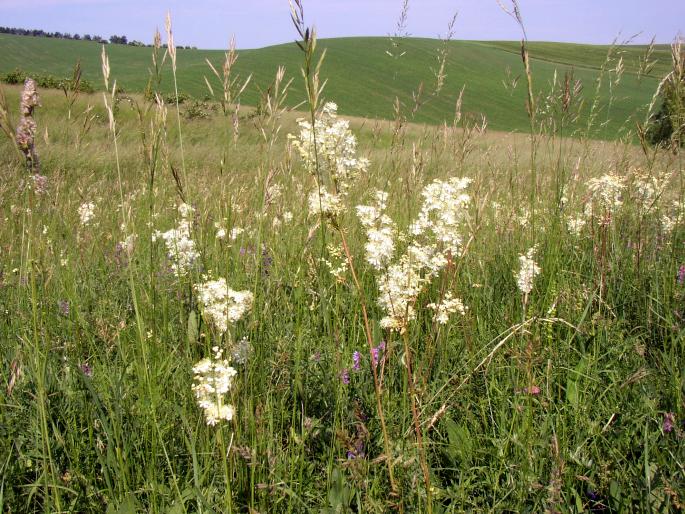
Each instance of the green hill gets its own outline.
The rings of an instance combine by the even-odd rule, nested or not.
[[[397,96],[410,108],[413,92],[424,82],[424,101],[429,99],[435,82],[434,71],[438,67],[437,52],[441,44],[438,40],[411,38],[401,40],[402,58],[388,56],[389,43],[386,38],[340,38],[320,40],[320,47],[328,49],[322,74],[328,81],[325,92],[326,99],[338,102],[342,114],[374,118],[393,118],[393,102]],[[526,130],[528,123],[525,108],[525,79],[522,74],[519,44],[515,42],[492,42],[450,41],[446,86],[439,97],[430,99],[417,113],[414,121],[432,123],[451,121],[458,92],[465,86],[463,110],[467,113],[486,115],[489,127],[498,130]],[[652,57],[658,61],[650,77],[638,77],[639,61],[647,48],[638,46],[618,47],[608,69],[614,69],[621,56],[624,70],[620,82],[609,87],[609,75],[605,73],[599,95],[600,105],[594,137],[614,138],[626,127],[633,128],[639,109],[649,102],[661,77],[667,72],[670,59],[668,47],[658,46]],[[101,84],[100,45],[91,42],[28,37],[0,34],[0,75],[19,67],[28,72],[68,76],[77,59],[81,60],[85,78],[97,85]],[[566,71],[573,69],[574,78],[581,81],[585,105],[578,127],[583,127],[596,90],[596,82],[610,47],[556,43],[532,43],[530,47],[535,90],[544,98],[549,92],[555,73],[561,79]],[[237,71],[244,77],[253,73],[253,81],[243,98],[243,104],[255,105],[261,92],[271,83],[279,65],[286,66],[287,75],[295,78],[288,99],[291,105],[298,105],[304,97],[299,70],[302,56],[293,43],[239,52]],[[146,84],[150,62],[150,48],[108,45],[112,75],[127,92],[142,91]],[[203,76],[212,76],[204,59],[209,58],[218,68],[223,60],[223,50],[178,50],[178,81],[180,90],[200,99],[208,93]],[[513,83],[519,77],[516,88],[505,87],[505,82]],[[164,79],[169,89],[173,82]]]

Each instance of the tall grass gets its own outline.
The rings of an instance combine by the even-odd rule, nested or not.
[[[0,390],[0,507],[6,512],[242,512],[678,511],[683,505],[685,450],[685,251],[684,244],[682,155],[660,150],[645,152],[628,139],[611,143],[566,137],[581,92],[570,75],[536,91],[531,72],[528,104],[533,136],[486,132],[487,122],[463,115],[459,101],[452,126],[434,127],[410,123],[415,98],[399,98],[396,122],[351,121],[357,141],[354,158],[369,157],[368,169],[347,185],[328,167],[327,133],[312,132],[313,160],[308,164],[297,149],[303,118],[316,128],[328,99],[319,74],[327,62],[315,56],[316,33],[305,26],[303,5],[294,1],[293,14],[303,52],[304,114],[285,109],[290,84],[280,68],[258,111],[230,105],[245,87],[222,74],[221,115],[184,121],[179,103],[172,124],[160,89],[161,67],[173,60],[156,44],[148,94],[143,97],[117,95],[114,70],[104,56],[106,97],[41,91],[36,145],[47,186],[38,188],[9,139],[0,143],[2,222],[0,226],[0,349],[3,386]],[[424,187],[458,177],[471,178],[455,232],[460,246],[400,312],[390,312],[381,297],[392,265],[425,235],[409,231],[425,205]],[[235,410],[232,420],[209,426],[193,392],[193,365],[212,354],[215,346],[225,351],[237,373],[227,397]],[[255,297],[250,313],[218,332],[196,288],[211,273]],[[387,192],[386,213],[395,247],[390,259],[376,267],[369,258],[368,229],[356,215],[356,205],[372,205],[376,189]],[[184,223],[199,255],[184,274],[175,273],[173,253],[158,234]],[[450,298],[460,298],[466,310],[442,323],[436,312]],[[1,115],[15,121],[20,90],[9,86]],[[332,215],[324,207],[327,193],[338,196],[344,208]],[[387,316],[407,321],[398,332],[384,327]],[[83,133],[80,114],[95,118]]]

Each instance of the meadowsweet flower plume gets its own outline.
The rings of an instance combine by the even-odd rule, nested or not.
[[[179,206],[178,211],[181,217],[178,226],[163,233],[156,231],[153,235],[153,242],[160,238],[164,241],[171,264],[172,270],[177,277],[182,277],[187,275],[196,260],[200,255],[195,246],[195,242],[190,238],[191,222],[191,218],[194,213],[193,207],[184,203]]]
[[[229,324],[233,324],[242,318],[251,308],[253,301],[253,294],[249,291],[235,291],[228,287],[226,279],[220,278],[216,280],[208,280],[193,287],[198,295],[198,301],[202,307],[203,314],[206,320],[216,329],[219,334],[223,334],[227,331]]]
[[[313,126],[310,122],[303,119],[298,120],[300,132],[297,136],[289,135],[289,139],[301,158],[305,167],[318,180],[320,176],[330,183],[327,188],[320,184],[321,192],[317,189],[310,194],[309,201],[310,212],[330,217],[334,217],[344,212],[343,199],[347,194],[351,187],[361,174],[367,172],[369,160],[357,156],[357,140],[349,128],[349,121],[337,118],[337,104],[330,102],[324,105]]]
[[[434,320],[436,322],[443,325],[448,323],[451,314],[458,313],[465,316],[467,308],[464,305],[461,299],[454,297],[451,292],[447,292],[439,303],[431,303],[426,306],[435,311]]]
[[[95,204],[92,202],[86,202],[79,206],[78,211],[79,216],[81,225],[85,226],[89,225],[94,217],[95,208]]]
[[[461,251],[463,226],[468,217],[468,209],[471,199],[465,191],[471,182],[469,178],[452,178],[446,181],[436,180],[425,187],[422,194],[424,200],[417,218],[409,227],[409,237],[411,241],[405,252],[394,263],[390,263],[394,252],[392,220],[383,213],[388,195],[377,191],[374,205],[357,207],[357,214],[362,224],[367,230],[368,241],[366,245],[367,261],[379,271],[379,304],[387,315],[379,321],[383,328],[401,332],[407,331],[408,323],[416,318],[415,303],[427,284]],[[461,300],[449,297],[450,303],[440,306],[434,304],[440,321],[452,311],[460,310]]]
[[[523,255],[519,255],[520,268],[516,276],[518,289],[523,293],[526,300],[528,295],[532,290],[535,277],[540,274],[541,269],[534,260],[534,258],[536,251],[536,247],[532,247]]]
[[[623,202],[622,195],[626,185],[624,178],[611,174],[606,174],[601,177],[590,179],[587,184],[588,189],[592,196],[592,200],[594,205],[603,216],[600,222],[605,225],[610,223],[612,215],[622,206]]]
[[[356,209],[358,218],[366,230],[368,240],[365,246],[367,261],[375,268],[379,270],[384,268],[392,258],[395,248],[393,237],[394,225],[393,221],[384,213],[386,207],[388,194],[382,191],[376,191],[375,196],[375,204],[370,206],[358,205]]]
[[[192,388],[199,406],[204,412],[207,425],[214,426],[223,421],[229,421],[233,419],[235,409],[227,400],[226,395],[230,390],[237,371],[231,367],[229,361],[223,358],[223,351],[216,346],[212,348],[213,356],[201,360],[193,366],[194,382]]]

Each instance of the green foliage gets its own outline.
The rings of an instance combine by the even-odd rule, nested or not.
[[[49,74],[30,74],[19,68],[16,68],[0,77],[0,81],[12,85],[23,84],[27,78],[34,78],[39,88],[56,89],[63,89],[65,88],[73,90],[77,87],[79,92],[86,93],[93,93],[95,90],[92,84],[88,81],[84,79],[80,79],[76,82],[74,78],[58,78]]]
[[[439,97],[430,97],[436,78],[430,69],[443,45],[438,39],[401,38],[403,56],[396,59],[386,55],[391,43],[385,38],[340,38],[318,40],[318,49],[327,51],[326,64],[322,70],[322,80],[328,80],[324,96],[339,103],[343,115],[388,119],[395,118],[394,103],[397,96],[402,100],[402,114],[412,121],[441,125],[453,121],[456,102],[464,86],[463,114],[476,117],[486,115],[489,129],[527,132],[530,127],[523,105],[526,95],[524,83],[516,80],[516,87],[504,87],[508,71],[514,79],[519,75],[520,59],[519,43],[495,42],[452,41],[447,44],[446,83]],[[625,68],[619,87],[609,88],[611,72],[606,71],[600,89],[593,137],[615,139],[634,127],[643,114],[635,112],[647,103],[657,86],[655,77],[638,77],[638,64],[646,49],[638,46],[616,47],[606,69],[614,69],[620,57]],[[81,60],[84,78],[94,84],[101,85],[100,46],[84,41],[24,37],[0,34],[0,73],[19,67],[32,72],[63,76],[69,74],[76,58]],[[586,127],[597,85],[610,48],[606,46],[578,45],[555,43],[530,43],[531,67],[543,96],[556,75],[561,78],[571,68],[581,84],[585,106],[576,124],[567,127],[566,134]],[[285,81],[295,78],[286,104],[292,107],[300,104],[306,98],[300,79],[300,50],[292,43],[260,49],[239,51],[234,73],[253,79],[241,97],[242,105],[258,106],[279,65],[286,67]],[[112,44],[108,49],[113,68],[117,70],[117,83],[130,92],[144,92],[147,85],[151,49]],[[179,91],[201,99],[206,92],[205,75],[209,75],[205,59],[209,59],[219,71],[224,61],[224,51],[190,50],[179,53],[178,80]],[[667,73],[670,56],[667,46],[658,46],[654,52],[654,75]],[[412,92],[423,90],[420,101],[432,99],[413,115]],[[164,71],[162,94],[174,94],[169,69]]]
[[[480,132],[466,115],[456,129],[406,124],[398,128],[368,119],[350,121],[360,155],[370,157],[370,169],[350,191],[348,211],[336,221],[344,231],[360,285],[358,291],[349,272],[336,279],[322,259],[340,265],[339,234],[308,212],[307,195],[317,186],[295,158],[287,134],[297,132],[296,113],[262,111],[257,118],[200,115],[182,124],[184,151],[181,155],[177,125],[167,120],[165,108],[136,95],[115,98],[116,151],[104,106],[89,107],[94,97],[67,98],[61,91],[42,89],[37,142],[47,186],[39,193],[13,154],[10,141],[0,140],[0,362],[0,511],[15,512],[427,512],[429,500],[420,463],[408,385],[406,343],[411,350],[419,420],[426,452],[433,512],[672,512],[683,504],[685,449],[685,225],[683,163],[660,151],[649,157],[631,144],[562,139],[552,130],[536,135],[538,196],[531,195],[530,139],[520,135]],[[438,177],[471,176],[469,222],[463,228],[463,249],[416,301],[417,316],[404,336],[380,328],[379,273],[365,262],[366,237],[353,210],[379,188],[388,192],[388,213],[399,230],[406,230],[418,214],[422,187]],[[194,365],[217,345],[228,351],[245,336],[251,350],[244,364],[232,362],[238,373],[229,399],[236,409],[231,422],[208,427],[192,390]],[[221,338],[208,325],[192,286],[210,272],[255,295],[252,311]],[[173,276],[165,247],[153,235],[177,226],[181,196],[196,208],[189,227],[201,256],[187,277]],[[615,210],[606,211],[588,188],[588,180],[609,170],[626,182]],[[378,365],[388,438],[383,439],[361,302],[366,301],[373,347],[384,346]],[[444,291],[457,295],[469,310],[439,326],[427,305]],[[535,245],[540,272],[526,300],[516,286],[519,256]],[[96,217],[82,226],[77,209],[92,200]],[[6,87],[12,117],[16,114],[21,87]],[[386,464],[393,462],[398,494],[391,495]],[[79,113],[87,113],[92,129],[81,134]],[[576,233],[567,222],[578,215],[586,224]],[[180,118],[196,107],[191,100],[181,107]],[[410,241],[397,237],[398,252]],[[197,102],[200,113],[215,108]]]

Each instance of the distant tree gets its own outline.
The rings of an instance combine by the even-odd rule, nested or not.
[[[91,34],[85,34],[83,37],[84,40],[87,41],[91,41],[92,39],[90,35]]]

